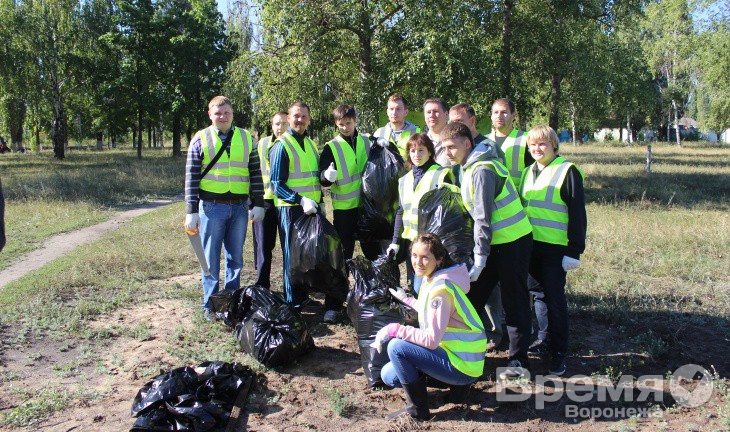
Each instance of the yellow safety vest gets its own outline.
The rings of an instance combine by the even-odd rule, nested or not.
[[[249,174],[249,161],[253,146],[253,138],[249,132],[239,128],[233,127],[231,133],[233,133],[230,145],[230,155],[224,152],[215,164],[200,181],[200,189],[204,191],[219,194],[224,194],[230,192],[236,194],[248,194],[250,181]],[[201,173],[208,166],[223,144],[218,135],[218,131],[213,125],[196,133],[200,137],[203,154]],[[246,137],[243,140],[242,134]]]
[[[511,133],[506,138],[500,147],[504,153],[505,164],[516,188],[519,191],[522,174],[525,168],[524,162],[525,154],[527,150],[527,134],[523,131],[514,128]],[[488,137],[496,142],[496,133],[493,131]]]
[[[319,180],[319,155],[313,142],[307,137],[304,138],[304,150],[290,133],[286,132],[276,142],[282,142],[289,159],[289,173],[286,185],[293,191],[298,193],[302,196],[309,198],[317,202],[321,202],[321,186]],[[288,203],[275,197],[275,205],[281,207],[299,205]]]
[[[399,195],[400,205],[403,210],[403,214],[402,219],[404,228],[401,237],[412,241],[417,237],[418,231],[418,209],[420,201],[424,194],[429,191],[435,189],[440,185],[445,183],[448,175],[451,179],[451,171],[435,163],[427,170],[414,190],[414,185],[415,179],[412,170],[399,179]]]
[[[457,313],[462,320],[469,328],[465,329],[451,327],[447,326],[445,333],[438,346],[445,350],[451,363],[461,372],[472,377],[478,377],[482,375],[484,367],[484,360],[487,344],[487,339],[483,324],[473,306],[460,287],[450,281],[440,279],[435,282],[424,282],[420,290],[420,294],[415,304],[415,308],[418,312],[419,326],[422,330],[428,328],[428,324],[425,320],[430,305],[437,294],[445,293],[451,297]]]
[[[398,149],[401,156],[407,161],[407,144],[408,140],[413,134],[422,132],[421,131],[420,127],[416,126],[414,130],[408,129],[404,129],[401,134],[399,139],[396,141],[392,139],[392,133],[390,136],[386,137],[389,142],[395,145]],[[388,124],[383,128],[387,127],[390,129]]]
[[[366,143],[368,139],[362,135],[358,135],[356,139],[356,147],[354,151],[350,145],[345,140],[338,136],[326,144],[330,146],[333,155],[336,159],[336,165],[338,169],[337,178],[331,187],[333,208],[336,210],[342,210],[358,208],[360,201],[361,190],[362,183],[361,176],[367,161]]]
[[[570,168],[574,164],[558,156],[535,178],[533,171],[533,166],[528,167],[523,174],[521,194],[525,211],[533,228],[533,240],[554,244],[567,246],[568,242],[567,232],[569,219],[568,208],[561,196],[560,190]],[[578,170],[582,178],[583,173]]]
[[[478,167],[484,166],[490,169],[500,177],[504,179],[504,185],[499,193],[495,198],[493,205],[491,219],[492,239],[490,244],[494,245],[508,243],[516,240],[531,232],[532,229],[526,215],[517,192],[505,167],[497,159],[487,161],[479,161],[467,167],[463,174],[461,190],[463,203],[466,209],[471,212],[473,208],[474,199],[473,174]]]
[[[261,169],[261,171],[264,189],[264,199],[271,200],[275,198],[270,186],[270,169],[269,152],[275,141],[271,138],[274,136],[268,136],[263,138],[258,142],[257,146]]]

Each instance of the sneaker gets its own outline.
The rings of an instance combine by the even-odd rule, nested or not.
[[[530,345],[528,349],[528,353],[539,355],[544,355],[547,351],[547,342],[546,342],[542,339],[537,339]]]
[[[338,319],[338,312],[334,310],[329,310],[325,312],[323,320],[324,323],[336,323]]]
[[[565,374],[566,368],[565,353],[558,352],[558,353],[553,354],[550,366],[548,372],[552,375],[561,376]]]
[[[217,316],[216,313],[209,309],[204,309],[203,312],[203,316],[207,321],[211,321],[212,322],[217,320]]]
[[[499,380],[505,380],[518,379],[524,377],[525,369],[519,360],[511,360],[503,370],[499,374]]]

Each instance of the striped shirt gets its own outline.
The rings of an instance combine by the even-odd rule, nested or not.
[[[186,214],[191,214],[198,213],[199,204],[201,192],[199,187],[202,173],[203,149],[199,133],[195,137],[191,142],[187,153],[185,187],[185,200],[187,204]],[[258,206],[263,208],[263,182],[261,174],[260,163],[255,141],[249,157],[250,195],[240,194],[236,194],[229,192],[222,194],[217,194],[205,191],[206,198],[226,200],[241,199],[249,199],[249,203],[250,207]],[[218,135],[222,142],[226,141],[228,134],[218,131]],[[226,152],[230,155],[230,142],[226,148]]]

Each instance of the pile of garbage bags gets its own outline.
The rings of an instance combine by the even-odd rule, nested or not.
[[[238,363],[216,362],[204,362],[198,367],[180,367],[159,376],[142,387],[134,399],[131,411],[132,416],[137,418],[131,431],[207,431],[225,427],[240,391],[253,379],[254,374],[249,367]]]
[[[394,147],[384,148],[374,144],[370,150],[367,162],[362,175],[362,185],[361,202],[358,213],[357,236],[358,240],[365,242],[381,240],[391,240],[393,233],[393,225],[398,205],[398,180],[404,173],[404,163],[402,158]]]
[[[460,192],[457,187],[447,184],[440,188],[426,192],[420,200],[418,210],[418,234],[430,233],[438,236],[449,253],[451,259],[458,263],[463,263],[470,267],[473,263],[471,254],[474,247],[473,232],[473,222],[463,204]]]
[[[310,351],[314,346],[314,341],[302,316],[285,302],[282,297],[259,285],[253,285],[235,290],[224,290],[210,297],[211,305],[213,309],[226,325],[233,328],[241,349],[268,367],[279,366],[289,363]]]
[[[416,311],[402,304],[390,294],[389,289],[399,286],[399,275],[397,264],[385,256],[373,262],[359,256],[347,262],[348,268],[355,281],[355,286],[350,292],[347,301],[347,313],[356,331],[362,364],[369,386],[373,388],[386,386],[381,380],[380,373],[382,368],[388,361],[387,351],[383,350],[379,353],[371,346],[377,333],[380,329],[393,322],[417,326],[417,315]]]
[[[346,298],[349,288],[341,242],[333,225],[320,212],[312,215],[304,214],[294,222],[290,232],[289,264],[290,270],[290,283],[294,285],[305,285],[311,291],[321,292],[343,302]]]

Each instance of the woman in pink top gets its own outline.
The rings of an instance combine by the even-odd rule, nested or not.
[[[401,289],[390,291],[398,300],[418,311],[419,328],[392,323],[377,333],[375,347],[389,341],[388,348],[389,362],[382,368],[381,377],[386,384],[393,387],[402,387],[406,392],[407,407],[386,416],[392,418],[406,415],[419,419],[430,418],[425,377],[430,376],[452,387],[451,396],[466,389],[467,385],[475,381],[482,375],[487,341],[482,322],[466,296],[470,286],[468,269],[464,264],[455,265],[438,237],[432,234],[422,234],[416,238],[411,247],[411,261],[416,275],[423,278],[423,283],[417,300],[409,296]]]

